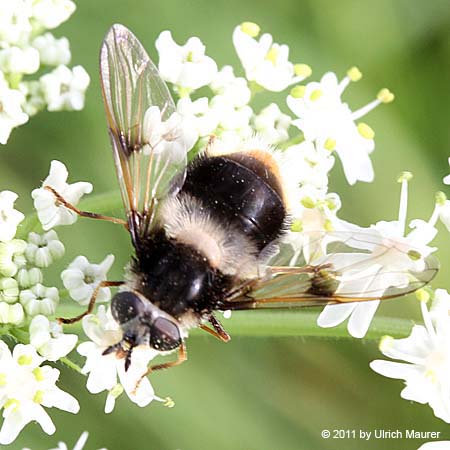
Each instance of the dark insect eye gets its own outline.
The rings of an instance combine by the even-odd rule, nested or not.
[[[173,322],[165,318],[159,317],[153,323],[151,327],[150,336],[150,346],[156,350],[165,351],[173,350],[181,345],[181,338],[180,331],[177,325]]]
[[[143,303],[138,296],[133,293],[128,291],[124,291],[116,294],[112,300],[111,308],[112,314],[114,318],[118,323],[122,324],[127,322],[133,319],[139,315],[143,311],[144,307]]]

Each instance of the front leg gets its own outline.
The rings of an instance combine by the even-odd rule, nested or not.
[[[52,187],[47,185],[48,186],[44,186],[44,190],[45,189],[53,194],[58,202],[81,217],[85,217],[95,219],[103,220],[119,224],[123,226],[128,229],[128,224],[125,220],[91,212],[81,210],[74,205],[66,201],[63,196],[62,196]]]
[[[146,377],[152,372],[159,370],[167,369],[181,364],[187,360],[187,354],[186,347],[184,341],[179,348],[177,360],[164,363],[152,366],[149,367],[145,373],[141,376],[136,385],[133,391],[133,394],[136,394],[137,389],[138,389],[141,382]]]
[[[125,283],[122,281],[103,281],[98,284],[93,293],[89,302],[87,310],[83,313],[73,318],[57,318],[58,323],[70,324],[75,323],[81,320],[85,316],[91,313],[94,307],[96,299],[100,289],[106,287],[115,287],[120,286]]]

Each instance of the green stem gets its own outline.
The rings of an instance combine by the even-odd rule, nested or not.
[[[221,320],[224,327],[232,337],[240,336],[253,337],[294,337],[345,338],[355,339],[348,332],[345,323],[333,328],[322,328],[317,325],[318,312],[301,310],[269,311],[260,311],[234,312],[231,318]],[[385,317],[375,317],[364,340],[378,340],[385,335],[389,335],[395,338],[401,338],[409,335],[413,324],[411,320]],[[195,330],[193,335],[204,334],[201,330]]]
[[[84,374],[80,366],[72,361],[68,358],[66,357],[64,357],[59,360],[61,362],[68,367],[72,369],[78,373],[85,376],[87,374]]]
[[[290,147],[291,146],[299,144],[304,141],[304,138],[303,133],[299,133],[299,134],[293,137],[287,141],[282,143],[277,146],[280,150],[284,150]]]

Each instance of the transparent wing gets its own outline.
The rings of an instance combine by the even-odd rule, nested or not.
[[[165,197],[178,191],[184,180],[184,171],[186,164],[186,153],[179,143],[180,128],[175,111],[175,106],[168,89],[142,45],[129,29],[117,24],[111,27],[103,42],[100,54],[100,74],[103,97],[116,168],[122,195],[134,244],[138,244],[141,237],[147,233],[154,223],[158,204]]]
[[[439,268],[438,260],[428,252],[429,247],[423,246],[419,248],[412,246],[404,239],[399,240],[386,238],[376,234],[352,233],[343,232],[325,233],[313,233],[306,240],[308,248],[303,250],[298,266],[272,265],[267,268],[263,277],[246,281],[227,297],[220,309],[240,309],[294,307],[321,305],[338,303],[368,301],[393,298],[411,293],[424,286],[434,278]],[[274,258],[275,264],[287,259],[286,254],[280,253]]]

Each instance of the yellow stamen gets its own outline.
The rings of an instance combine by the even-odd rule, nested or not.
[[[354,66],[347,71],[347,75],[351,81],[355,82],[359,81],[362,77],[362,73],[360,71],[358,67]]]
[[[379,344],[379,348],[381,352],[388,350],[393,347],[394,342],[394,338],[388,335],[386,335],[382,337]]]
[[[357,125],[357,128],[360,135],[366,139],[370,139],[368,140],[374,139],[375,133],[371,127],[365,123],[362,122]]]
[[[42,368],[38,367],[33,370],[34,377],[35,376],[36,381],[43,381],[45,377],[44,378],[44,374]]]
[[[0,386],[5,386],[7,383],[7,377],[5,373],[0,373]]]
[[[323,226],[325,231],[329,232],[334,231],[334,227],[331,220],[330,219],[326,219]]]
[[[377,95],[377,99],[381,101],[383,103],[388,103],[392,102],[395,98],[394,94],[386,88],[382,88]]]
[[[291,226],[291,231],[296,232],[301,232],[303,231],[303,227],[302,222],[300,219],[295,219],[297,220],[294,220]]]
[[[37,390],[33,398],[33,400],[34,402],[39,404],[42,403],[44,396],[44,392],[40,390]]]
[[[431,369],[430,369],[425,372],[425,377],[429,380],[434,384],[437,382],[437,379],[435,371]]]
[[[416,297],[419,301],[427,303],[430,299],[431,298],[431,294],[427,289],[423,288],[419,289],[415,292]]]
[[[330,198],[327,198],[325,202],[326,207],[330,210],[332,210],[336,209],[337,205],[335,201]]]
[[[18,359],[18,361],[17,361],[19,365],[30,365],[32,362],[32,357],[28,355],[21,355]]]
[[[279,49],[277,47],[273,46],[272,46],[267,53],[265,57],[265,59],[271,62],[275,65],[276,64],[279,53]]]
[[[250,22],[243,22],[240,27],[241,31],[246,34],[253,38],[257,36],[258,36],[259,32],[260,32],[260,28],[256,23]]]
[[[193,51],[189,52],[186,58],[186,61],[189,62],[193,62],[193,52],[191,52]]]
[[[310,97],[310,98],[312,101],[316,101],[322,97],[323,93],[320,89],[315,89],[317,90],[312,91]]]
[[[311,198],[309,197],[305,197],[301,200],[301,204],[306,208],[311,209],[315,207],[316,205],[315,201]]]
[[[20,404],[20,402],[16,399],[11,398],[6,401],[4,405],[4,409],[8,409],[11,408],[12,410],[16,410],[19,408]]]
[[[332,139],[333,138],[328,138],[325,142],[324,147],[326,150],[333,151],[335,149],[336,145],[336,140]]]
[[[165,398],[164,406],[170,408],[174,407],[175,405],[175,403],[172,398],[168,397]]]
[[[438,191],[435,195],[436,204],[440,205],[438,206],[443,206],[445,203],[447,199],[446,195],[442,191]]]
[[[405,172],[401,172],[397,178],[397,182],[400,183],[404,181],[410,182],[409,181],[413,178],[413,174],[412,173],[408,171],[403,171]]]
[[[305,78],[310,76],[312,74],[312,70],[310,66],[306,64],[295,64],[294,67],[294,71],[295,75],[300,76]]]
[[[305,94],[306,87],[302,85],[298,85],[291,89],[290,94],[292,97],[297,98],[303,98]]]

